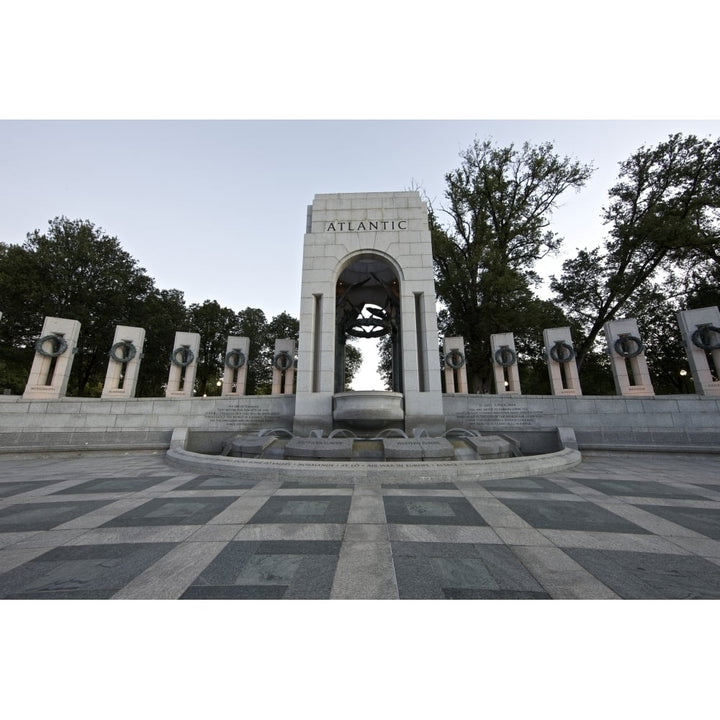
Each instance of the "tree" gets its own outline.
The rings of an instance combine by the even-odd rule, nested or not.
[[[30,347],[39,334],[44,316],[54,316],[77,320],[81,323],[81,333],[68,389],[70,395],[100,395],[107,365],[107,353],[112,344],[114,328],[117,324],[131,324],[130,319],[139,313],[144,301],[153,289],[153,281],[129,254],[122,250],[117,239],[110,236],[87,220],[69,220],[63,216],[50,221],[47,232],[35,231],[27,235],[27,240],[21,248],[6,245],[1,252],[8,263],[0,276],[0,305],[10,308],[8,320],[14,348]]]
[[[146,338],[136,392],[138,397],[162,397],[169,376],[170,356],[174,348],[175,332],[184,330],[187,326],[187,310],[182,292],[176,289],[166,290],[155,289],[146,297],[139,314],[133,324],[146,330]]]
[[[200,342],[198,362],[196,373],[195,389],[198,395],[220,395],[220,389],[217,384],[224,372],[224,358],[228,336],[238,334],[238,316],[232,309],[221,307],[217,301],[207,300],[200,304],[192,304],[188,309],[188,327],[191,332],[197,332],[200,336]]]
[[[344,375],[345,383],[344,390],[349,391],[354,377],[361,367],[363,358],[361,350],[355,345],[348,341],[345,346],[345,362]]]
[[[491,384],[490,333],[512,331],[519,335],[535,331],[538,325],[529,323],[528,309],[531,305],[534,323],[546,324],[547,305],[539,304],[531,288],[539,279],[533,267],[536,261],[559,248],[563,239],[550,229],[550,216],[560,195],[567,190],[581,188],[592,173],[592,167],[554,153],[552,144],[495,147],[490,141],[476,142],[461,155],[461,167],[445,176],[448,223],[444,226],[431,208],[430,215],[437,295],[447,310],[447,321],[441,331],[464,336],[467,347],[468,378],[472,392],[489,391]],[[554,309],[551,315],[557,320],[559,314]]]
[[[647,293],[662,274],[701,264],[709,274],[720,258],[720,140],[699,139],[692,135],[675,134],[655,147],[642,147],[620,165],[619,182],[609,190],[609,204],[602,214],[609,229],[603,248],[579,251],[576,257],[565,262],[560,279],[553,278],[551,285],[557,300],[583,329],[583,336],[578,345],[578,363],[581,367],[594,346],[605,323],[629,312],[632,299],[640,293]]]

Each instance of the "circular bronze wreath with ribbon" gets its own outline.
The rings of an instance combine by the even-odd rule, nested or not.
[[[495,352],[494,358],[497,364],[501,365],[503,367],[510,367],[516,362],[516,355],[515,351],[505,344]]]
[[[171,357],[171,363],[180,367],[186,367],[192,363],[194,359],[194,354],[190,348],[185,346],[181,346],[172,351]]]
[[[273,366],[277,369],[284,372],[291,368],[294,362],[292,355],[287,351],[279,351],[275,356],[273,362]]]
[[[453,369],[458,369],[462,368],[465,364],[465,358],[462,352],[458,349],[452,349],[449,353],[445,355],[444,361],[447,366]]]
[[[575,351],[571,344],[564,341],[556,341],[554,345],[550,348],[549,353],[552,360],[559,363],[565,363],[574,359],[576,355]]]
[[[245,364],[246,358],[241,349],[233,349],[226,354],[224,360],[225,365],[231,369],[241,369]]]
[[[129,341],[119,341],[113,345],[109,353],[109,357],[113,360],[120,363],[125,364],[131,361],[136,356],[137,350],[133,343]],[[116,352],[121,349],[121,353],[119,356]]]
[[[36,352],[42,356],[51,357],[57,357],[63,354],[67,350],[68,346],[67,341],[61,336],[53,334],[49,334],[38,339],[35,345]],[[44,346],[46,342],[52,342],[52,350],[46,350]]]
[[[636,357],[642,353],[644,349],[644,346],[641,340],[637,336],[627,335],[623,335],[616,340],[614,344],[615,353],[625,358],[632,358]],[[635,350],[631,349],[630,344],[635,344]]]
[[[691,340],[694,345],[706,351],[708,351],[720,349],[720,328],[710,325],[703,325],[694,331],[691,336]],[[710,334],[714,332],[719,338],[717,341],[713,342]]]

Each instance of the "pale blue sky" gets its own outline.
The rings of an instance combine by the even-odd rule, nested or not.
[[[596,164],[596,173],[583,190],[566,194],[553,217],[553,227],[566,238],[564,253],[542,263],[544,275],[559,269],[562,259],[577,247],[598,243],[604,234],[599,215],[620,163],[642,144],[654,144],[676,131],[719,136],[720,121],[122,121],[4,121],[0,122],[0,241],[20,243],[33,228],[46,229],[48,220],[58,215],[88,219],[118,237],[123,247],[143,266],[161,288],[183,289],[188,303],[213,299],[237,311],[247,306],[261,307],[270,317],[284,310],[296,315],[299,310],[300,272],[306,209],[316,193],[402,190],[420,184],[437,209],[443,205],[444,174],[459,165],[459,153],[476,138],[491,138],[501,144],[552,141],[558,153]]]
[[[618,163],[643,144],[655,144],[674,132],[720,136],[720,121],[368,121],[7,121],[0,122],[0,242],[21,243],[29,230],[46,228],[48,220],[58,215],[90,220],[116,237],[162,289],[182,289],[189,304],[210,299],[237,311],[249,306],[262,308],[269,318],[283,311],[298,316],[302,249],[306,210],[315,193],[405,190],[419,184],[438,210],[444,204],[444,174],[458,166],[460,152],[476,138],[490,138],[501,144],[553,141],[557,152],[596,166],[595,174],[582,191],[564,194],[552,218],[553,228],[566,239],[561,254],[543,260],[538,267],[544,276],[559,272],[562,261],[578,248],[596,245],[604,236],[600,216],[609,188],[617,177]],[[361,344],[367,361],[352,386],[356,389],[381,389],[372,346]]]

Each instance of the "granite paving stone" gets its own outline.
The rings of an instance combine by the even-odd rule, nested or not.
[[[99,493],[133,493],[148,489],[153,486],[158,485],[164,481],[170,479],[169,477],[119,477],[115,478],[99,478],[87,481],[55,491],[53,495],[73,495]]]
[[[398,597],[398,591],[393,563],[393,555],[389,541],[354,541],[346,538],[341,548],[330,596],[335,599],[394,599]]]
[[[334,523],[259,523],[245,525],[237,533],[236,540],[342,540],[347,525]]]
[[[549,599],[549,595],[507,547],[465,543],[452,543],[392,542],[399,597],[403,599],[521,599]]]
[[[258,483],[258,481],[246,478],[212,476],[200,475],[176,487],[174,491],[195,490],[248,490],[255,487]]]
[[[392,496],[384,495],[383,500],[387,522],[391,524],[446,525],[456,525],[479,526],[486,525],[485,521],[473,506],[463,497],[437,495],[433,497],[412,495],[413,496]]]
[[[652,505],[637,505],[641,509],[713,539],[720,540],[720,507],[714,508],[704,507],[700,508],[683,506],[675,507]]]
[[[502,541],[493,529],[489,527],[446,525],[415,525],[389,524],[388,529],[390,540],[428,542],[447,542],[496,543],[502,543]]]
[[[504,503],[514,512],[535,528],[543,528],[563,530],[595,530],[607,532],[641,533],[648,532],[641,527],[632,523],[608,510],[590,502],[580,501],[568,502],[564,501],[538,499],[534,500],[505,499]]]
[[[274,496],[267,500],[263,505],[247,522],[251,523],[343,523],[347,522],[351,502],[351,498],[347,496],[321,495],[301,496]]]
[[[0,509],[0,532],[16,532],[46,530],[56,527],[107,505],[109,501],[67,501],[67,502],[20,504]]]
[[[566,492],[562,486],[544,477],[522,477],[518,478],[513,478],[489,480],[485,480],[481,481],[482,487],[493,492],[497,491],[510,492],[521,492],[525,493],[529,492],[558,493]]]
[[[553,599],[613,599],[619,597],[616,593],[587,570],[564,551],[556,547],[512,546],[513,552]]]
[[[573,547],[612,550],[626,550],[638,552],[648,552],[678,554],[688,554],[675,543],[667,539],[650,534],[636,534],[613,532],[585,531],[541,529],[540,533],[552,542],[555,546],[563,548]]]
[[[666,537],[684,536],[693,537],[701,537],[701,535],[685,526],[660,516],[656,512],[647,510],[645,508],[624,503],[618,504],[606,504],[602,502],[597,502],[598,507],[604,507],[621,516],[638,526],[644,528],[647,532]],[[655,508],[659,506],[651,506]]]
[[[588,453],[580,466],[553,475],[490,480],[452,479],[446,466],[436,473],[425,468],[412,482],[393,482],[374,472],[348,474],[334,482],[316,482],[306,473],[289,480],[272,470],[234,477],[175,471],[158,451],[7,456],[0,455],[0,598],[54,598],[337,599],[345,598],[516,599],[718,598],[720,594],[720,484],[717,455],[634,454]]]
[[[51,480],[45,480],[43,481],[0,481],[0,498],[5,498],[25,493],[43,488],[49,485],[56,484]]]
[[[574,480],[576,482],[608,495],[678,499],[702,499],[701,495],[693,491],[692,487],[681,489],[662,483],[651,480],[644,481],[600,479],[587,478]]]
[[[152,563],[168,552],[174,546],[170,543],[155,543],[150,544],[59,547],[38,556],[0,577],[0,597],[16,599],[98,599],[109,598]]]
[[[329,598],[341,545],[340,541],[231,541],[198,576],[182,595],[182,599],[280,599],[318,599]]]
[[[187,542],[175,547],[113,595],[114,599],[177,599],[228,543],[221,541],[214,542]]]
[[[168,542],[176,543],[184,541],[195,533],[201,527],[197,525],[168,525],[132,526],[125,525],[95,528],[85,531],[65,543],[70,546],[83,545],[122,544],[137,543]]]
[[[212,497],[194,498],[158,498],[150,500],[135,508],[104,523],[103,527],[119,527],[165,525],[197,525],[205,523],[212,519],[231,504],[234,500],[223,497]]]
[[[633,599],[693,599],[697,598],[710,599],[720,598],[720,568],[702,558],[684,555],[667,555],[650,553],[573,548],[564,551],[622,598]]]

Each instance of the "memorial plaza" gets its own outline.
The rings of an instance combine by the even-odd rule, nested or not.
[[[172,466],[162,451],[7,454],[0,456],[0,598],[30,599],[679,599],[720,597],[720,478],[717,455],[682,453],[586,453],[577,467],[544,476],[454,481],[418,475],[418,482],[393,483],[389,476],[354,478],[346,470],[335,481],[281,478],[198,474]]]

